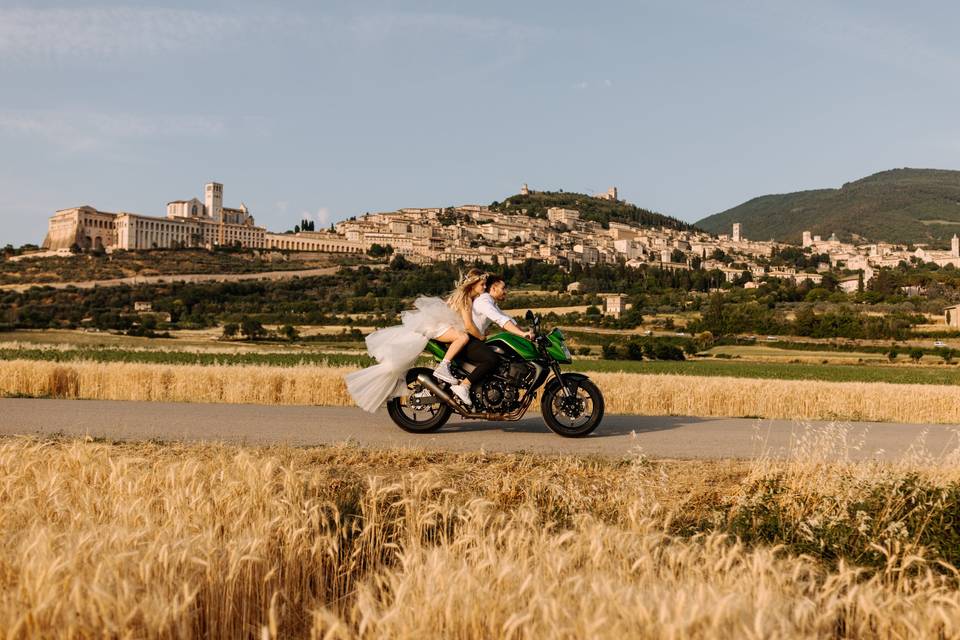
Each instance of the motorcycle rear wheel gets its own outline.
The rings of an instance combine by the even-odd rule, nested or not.
[[[390,399],[387,404],[387,410],[390,417],[397,426],[410,433],[429,433],[440,429],[449,419],[452,413],[452,408],[445,403],[440,402],[420,407],[414,406],[410,401],[414,394],[426,391],[416,378],[421,373],[432,375],[432,370],[427,368],[414,368],[408,370],[405,377],[408,391],[407,395]]]

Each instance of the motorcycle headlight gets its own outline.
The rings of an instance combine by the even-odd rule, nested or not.
[[[569,349],[565,343],[561,343],[562,351],[564,355],[567,359],[572,359],[572,354]]]

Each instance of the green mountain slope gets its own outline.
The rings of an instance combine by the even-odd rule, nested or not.
[[[683,230],[692,228],[693,225],[665,215],[650,211],[622,201],[614,201],[597,198],[584,194],[568,192],[532,192],[527,195],[513,195],[501,202],[495,202],[490,205],[493,210],[508,213],[519,213],[524,209],[529,216],[545,218],[547,209],[553,207],[575,209],[579,211],[582,219],[596,221],[607,227],[610,221],[627,222],[647,226],[664,227]]]
[[[712,233],[729,233],[733,222],[742,222],[744,237],[761,240],[772,239],[800,244],[804,229],[826,238],[833,232],[842,240],[922,243],[946,247],[954,233],[960,233],[960,171],[904,168],[881,172],[844,185],[838,189],[824,189],[758,197],[730,209],[707,217],[694,224]]]

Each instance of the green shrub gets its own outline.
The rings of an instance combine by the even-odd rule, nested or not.
[[[657,342],[653,349],[654,357],[659,360],[667,360],[680,361],[685,360],[684,354],[682,349],[673,344],[662,342]]]
[[[615,344],[610,343],[602,345],[602,355],[603,359],[610,360],[614,360],[619,358],[619,351]]]
[[[842,559],[855,564],[878,568],[886,565],[888,556],[883,550],[898,548],[904,553],[922,554],[928,559],[956,566],[960,563],[960,529],[955,524],[960,521],[960,484],[953,482],[941,486],[913,472],[887,479],[867,479],[838,475],[826,492],[815,486],[801,492],[782,472],[761,477],[750,486],[731,509],[725,526],[728,531],[748,543],[783,544],[794,553],[806,553],[834,564]]]

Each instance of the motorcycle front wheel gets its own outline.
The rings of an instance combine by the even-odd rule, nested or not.
[[[425,373],[432,376],[432,370],[427,368],[415,368],[408,370],[405,377],[408,393],[402,396],[390,399],[387,404],[388,414],[397,426],[408,432],[415,433],[428,433],[440,429],[448,420],[452,412],[451,407],[445,403],[440,401],[432,403],[420,402],[418,397],[431,396],[430,392],[421,385],[417,378],[418,374]]]
[[[601,422],[604,411],[604,399],[598,387],[591,380],[582,380],[577,383],[576,392],[569,397],[565,396],[560,385],[554,385],[546,390],[541,400],[541,414],[546,425],[557,434],[566,437],[583,437],[591,433]]]

